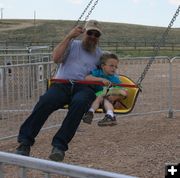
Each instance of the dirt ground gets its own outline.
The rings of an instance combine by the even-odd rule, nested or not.
[[[75,136],[69,145],[69,149],[66,153],[64,163],[105,170],[138,177],[143,178],[165,178],[165,163],[180,163],[180,113],[175,113],[176,118],[168,119],[166,114],[144,115],[140,114],[135,116],[129,116],[123,117],[117,116],[118,125],[113,127],[104,127],[102,128],[97,126],[97,122],[98,118],[103,117],[103,114],[99,115],[100,114],[95,115],[95,121],[90,125],[82,123],[81,124]],[[159,65],[155,66],[148,77],[146,77],[147,82],[145,83],[143,93],[139,96],[138,105],[136,103],[138,113],[164,110],[168,108],[167,98],[168,94],[167,79],[169,75],[165,75],[169,67]],[[34,146],[32,147],[31,156],[44,159],[47,159],[51,151],[51,141],[58,128],[54,128],[46,131],[41,131],[37,138]],[[2,141],[0,143],[0,150],[13,153],[18,145],[15,138],[10,140]],[[175,109],[179,109],[179,88],[177,84],[173,89],[173,104],[175,105]],[[134,74],[135,69],[138,70],[139,63],[135,65],[127,65],[124,63],[123,69],[127,71],[126,67]],[[5,125],[11,128],[15,123],[15,116],[13,116],[10,123]],[[178,70],[174,70],[177,74],[173,80],[175,84],[179,83],[178,77],[179,75]],[[153,81],[160,84],[155,86]],[[33,176],[33,178],[41,178],[38,176]],[[158,69],[163,67],[163,72]],[[167,78],[163,77],[157,77],[162,75],[167,77]],[[18,127],[19,129],[19,122],[17,122]],[[55,124],[51,122],[51,126]],[[4,132],[2,128],[1,133]],[[12,178],[11,176],[5,178]],[[177,63],[174,64],[178,67]]]
[[[157,115],[135,116],[123,117],[118,117],[118,125],[111,127],[98,127],[97,122],[98,118],[97,117],[91,126],[81,122],[81,124],[75,136],[70,144],[64,160],[65,163],[100,169],[107,171],[111,171],[123,174],[125,174],[142,178],[165,178],[165,163],[180,163],[180,116],[176,116],[176,118],[170,119],[163,114],[155,114]],[[51,140],[58,128],[44,131],[41,131],[34,146],[32,147],[31,156],[40,158],[47,159],[51,150]],[[1,151],[14,152],[17,146],[16,139],[0,142]]]

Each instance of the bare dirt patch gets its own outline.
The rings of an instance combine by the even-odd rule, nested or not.
[[[66,163],[106,170],[139,177],[142,178],[160,178],[165,176],[165,163],[176,163],[180,162],[180,116],[173,119],[169,119],[163,114],[159,115],[138,116],[134,116],[122,118],[118,118],[118,125],[113,127],[104,127],[102,128],[98,127],[95,120],[91,126],[83,123],[79,127],[78,131],[69,146],[69,150],[66,152],[66,156],[64,162]],[[51,140],[57,129],[52,129],[48,131],[41,131],[34,146],[32,147],[31,156],[40,158],[47,159],[52,147],[51,146]],[[14,140],[4,141],[0,143],[1,151],[14,152],[17,145],[15,138]]]

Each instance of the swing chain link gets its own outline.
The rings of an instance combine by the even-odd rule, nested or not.
[[[90,10],[85,18],[84,22],[86,22],[92,12],[98,3],[99,0],[96,0]]]
[[[92,4],[93,0],[91,0],[86,7],[76,22],[75,26],[79,24],[80,21],[84,15],[87,10],[90,6]],[[84,22],[86,22],[92,12],[98,3],[99,0],[96,0],[90,10],[85,18]]]
[[[180,10],[180,6],[178,6],[178,8],[175,13],[173,17],[165,31],[162,35],[161,40],[160,38],[159,42],[156,42],[155,45],[154,50],[154,54],[149,61],[146,66],[144,70],[139,78],[137,82],[137,86],[140,88],[142,88],[141,85],[142,82],[145,77],[146,74],[150,68],[156,57],[157,56],[161,46],[162,46],[162,43],[163,45],[168,35],[169,31],[173,25],[176,19],[179,14]]]
[[[90,2],[89,2],[80,16],[77,21],[76,21],[74,26],[77,26],[84,15],[94,0],[90,0]],[[85,18],[84,23],[85,23],[94,9],[98,3],[99,0],[96,0],[90,10]],[[57,64],[57,67],[52,71],[50,75],[51,77],[55,75],[55,72],[56,74],[60,64]]]

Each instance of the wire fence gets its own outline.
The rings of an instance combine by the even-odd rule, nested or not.
[[[0,41],[0,54],[7,54],[28,53],[32,53],[39,52],[37,53],[47,52],[45,53],[51,52],[58,43],[58,42],[53,41],[55,42],[27,42],[23,43],[19,42],[11,42],[1,43]],[[114,51],[114,52],[118,53],[121,51],[136,51],[134,52],[141,51],[148,52],[153,52],[155,47],[157,46],[156,41],[143,40],[139,41],[135,40],[123,39],[122,41],[100,41],[99,46],[104,50]],[[175,52],[180,50],[180,43],[178,42],[173,41],[171,42],[167,42],[161,45],[161,47],[160,51],[164,52],[168,51],[173,52]]]
[[[1,65],[0,68],[0,131],[1,129],[0,140],[8,138],[15,137],[21,124],[31,112],[40,95],[41,95],[47,90],[47,79],[49,79],[51,75],[51,71],[55,69],[56,65],[51,60],[51,54],[37,53],[38,54],[0,55],[0,59],[6,61],[7,58],[11,58],[11,65]],[[157,57],[142,83],[142,90],[137,99],[135,107],[131,113],[124,115],[118,115],[117,118],[132,115],[142,115],[156,113],[165,113],[168,117],[172,117],[176,112],[180,111],[179,104],[180,97],[179,90],[180,77],[179,79],[180,69],[179,65],[180,61],[178,57],[171,59],[167,57]],[[125,58],[121,59],[119,68],[117,72],[127,76],[136,82],[147,63],[150,58],[140,57],[138,58]],[[59,125],[66,114],[67,110],[61,109],[52,114],[51,117],[46,123],[43,129],[55,127]]]

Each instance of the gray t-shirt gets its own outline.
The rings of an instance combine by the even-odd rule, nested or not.
[[[102,52],[98,46],[96,50],[96,51],[92,53],[85,51],[82,46],[82,41],[78,40],[73,40],[70,44],[69,48],[68,49],[67,54],[64,59],[62,63],[60,65],[56,75],[55,78],[60,79],[82,80],[84,80],[87,75],[94,69],[98,67],[96,66],[99,65],[99,59],[102,54]]]

